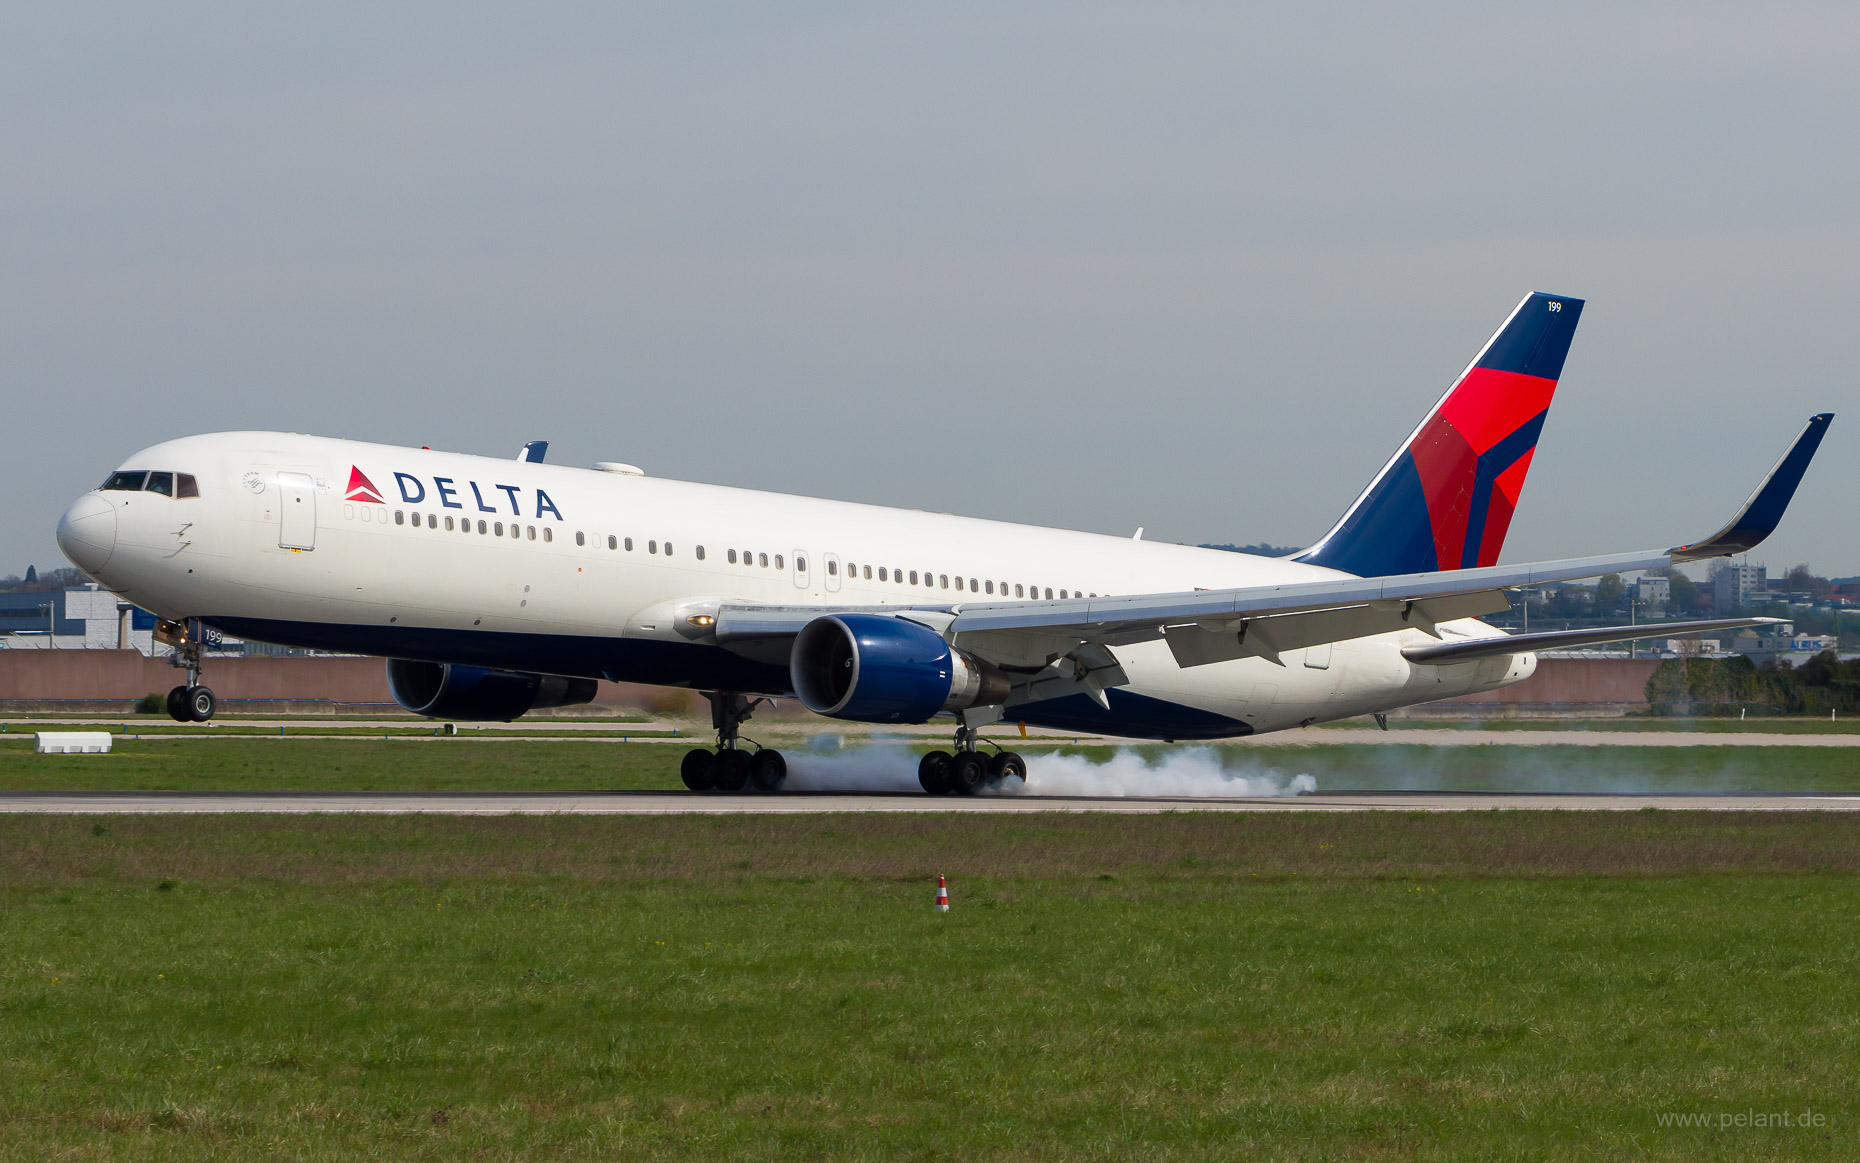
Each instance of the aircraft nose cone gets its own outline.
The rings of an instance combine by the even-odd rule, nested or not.
[[[117,532],[116,508],[97,493],[88,493],[76,500],[66,511],[58,523],[55,535],[63,553],[83,571],[94,574],[106,564],[114,549]]]

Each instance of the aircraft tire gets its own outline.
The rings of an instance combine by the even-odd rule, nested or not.
[[[688,751],[681,760],[680,772],[682,781],[689,790],[696,792],[708,791],[714,787],[714,778],[713,771],[717,755],[710,750],[701,748]]]
[[[165,702],[166,711],[170,718],[178,722],[184,723],[192,721],[186,707],[187,687],[183,685],[177,685],[168,692]]]
[[[778,750],[763,749],[756,752],[750,760],[750,779],[758,790],[765,792],[780,792],[788,772],[785,759]]]
[[[952,790],[947,779],[947,769],[952,757],[949,753],[934,749],[920,759],[918,776],[920,784],[925,792],[931,795],[940,795],[947,794]]]
[[[745,752],[734,749],[717,751],[715,763],[712,770],[715,790],[729,792],[741,791],[747,784],[750,776],[750,758]]]
[[[217,698],[209,688],[201,684],[186,689],[184,708],[190,722],[207,722],[212,718],[217,708]]]
[[[1024,785],[1027,775],[1027,769],[1024,759],[1016,753],[1005,751],[996,754],[988,763],[989,782],[998,784],[1009,778],[1019,778]]]
[[[956,754],[946,767],[946,776],[951,789],[958,794],[967,795],[976,794],[988,779],[988,765],[983,756],[976,751],[964,751]]]

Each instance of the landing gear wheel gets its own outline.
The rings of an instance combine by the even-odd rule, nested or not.
[[[756,752],[750,761],[750,779],[758,790],[766,792],[775,792],[780,790],[787,774],[785,758],[777,750],[763,749]]]
[[[949,753],[938,750],[929,752],[921,758],[919,766],[919,781],[925,792],[932,795],[944,795],[952,790],[947,778],[947,770],[952,758]]]
[[[996,754],[988,763],[988,775],[991,783],[998,784],[1009,778],[1019,778],[1024,785],[1028,771],[1025,762],[1017,753],[1004,751]]]
[[[709,791],[714,785],[715,753],[707,749],[694,749],[687,752],[681,761],[680,775],[687,789],[696,792]]]
[[[166,697],[165,704],[167,714],[175,721],[183,723],[191,721],[186,704],[188,687],[184,686],[176,686],[169,691]]]
[[[741,791],[747,784],[750,773],[750,759],[745,752],[733,748],[717,752],[713,769],[714,786],[716,790],[728,792]]]
[[[958,794],[971,795],[979,791],[988,778],[988,763],[980,753],[967,749],[956,754],[945,769],[949,787]]]
[[[217,699],[213,692],[205,686],[186,687],[184,707],[189,720],[195,722],[207,722],[212,718],[217,706]]]

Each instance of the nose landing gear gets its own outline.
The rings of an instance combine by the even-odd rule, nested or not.
[[[171,689],[166,696],[165,707],[169,716],[178,722],[208,722],[217,710],[217,698],[211,689],[202,684],[202,641],[205,631],[197,619],[189,619],[185,624],[167,621],[157,624],[156,638],[171,645],[174,651],[169,660],[169,665],[186,670],[186,682]]]
[[[716,749],[692,749],[681,760],[680,774],[685,786],[692,791],[740,791],[752,784],[760,791],[773,792],[780,790],[787,774],[786,763],[780,752],[769,748],[760,748],[752,753],[739,747],[739,730],[742,723],[750,718],[756,706],[769,700],[748,697],[734,692],[702,692],[711,705],[713,724],[719,736]]]
[[[932,795],[955,794],[972,795],[987,787],[998,786],[1008,778],[1026,779],[1027,770],[1025,762],[1017,753],[998,748],[993,758],[980,753],[979,729],[964,725],[956,731],[954,754],[939,750],[929,752],[920,760],[918,778],[925,792]]]

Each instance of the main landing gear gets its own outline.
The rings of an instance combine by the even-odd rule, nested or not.
[[[1016,753],[996,747],[996,754],[990,758],[979,751],[979,729],[964,725],[956,731],[954,754],[938,750],[929,752],[919,761],[919,783],[930,795],[957,794],[972,795],[986,787],[999,785],[1010,778],[1026,779],[1027,769],[1024,760]]]
[[[186,682],[171,689],[165,699],[166,712],[177,722],[206,722],[212,718],[217,708],[217,699],[212,690],[202,684],[201,642],[202,632],[199,622],[190,619],[186,625],[164,621],[158,628],[158,638],[173,645],[174,653],[169,659],[170,665],[186,670]]]
[[[775,749],[760,748],[751,753],[739,747],[739,730],[742,723],[750,718],[756,706],[767,700],[730,692],[702,692],[711,705],[713,722],[719,739],[716,749],[692,749],[681,760],[681,777],[686,787],[693,791],[740,791],[750,785],[764,792],[779,792],[787,774],[785,758]]]

